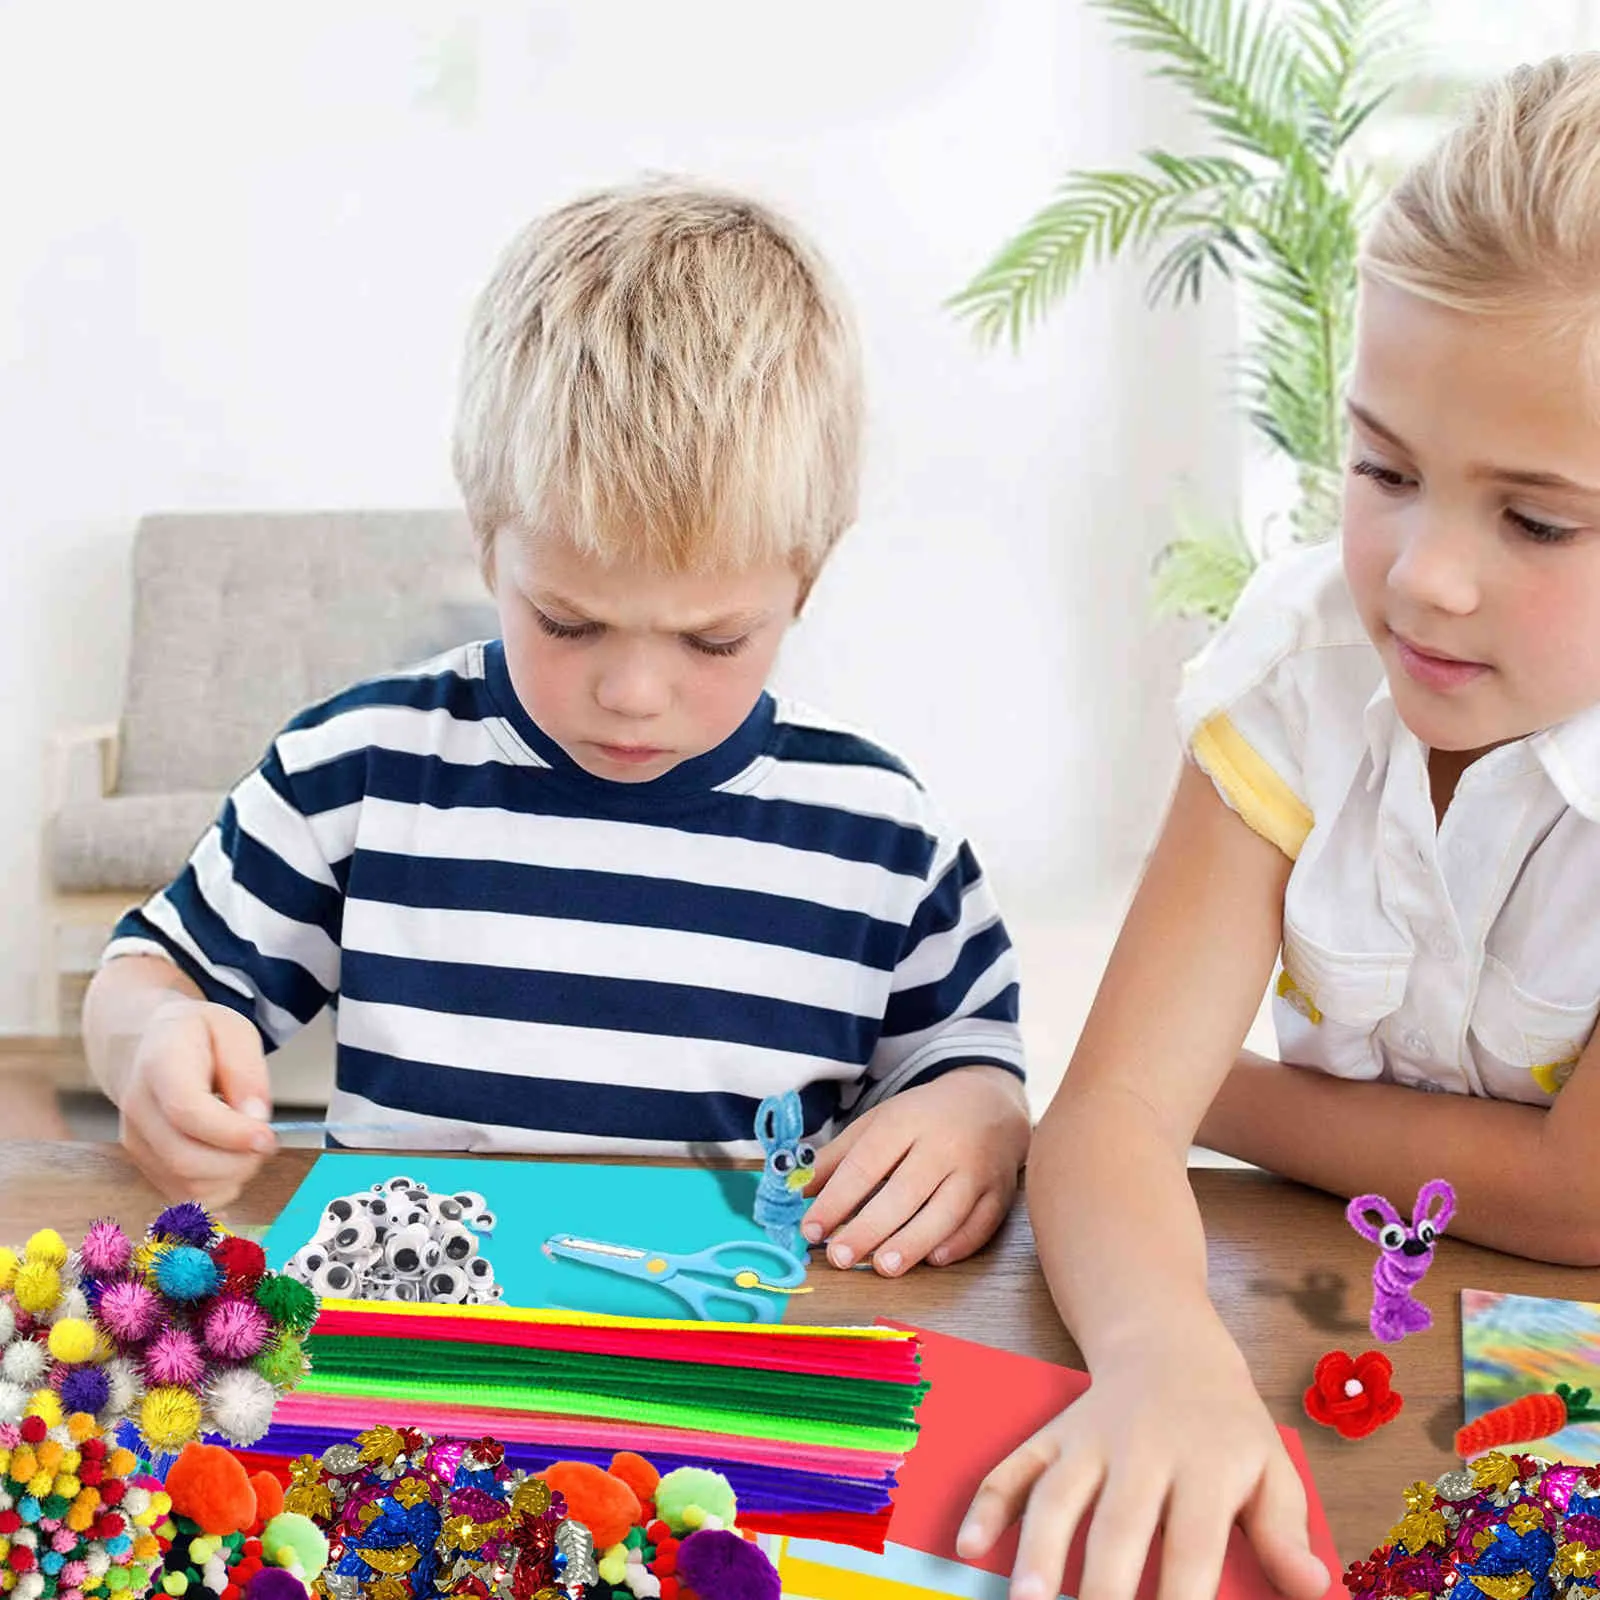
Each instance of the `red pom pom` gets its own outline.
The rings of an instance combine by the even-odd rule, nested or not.
[[[664,1540],[671,1537],[671,1531],[669,1526],[664,1520],[654,1519],[647,1524],[645,1530],[646,1540],[652,1544],[659,1544]]]
[[[673,1576],[666,1576],[661,1578],[660,1591],[660,1600],[680,1600],[680,1587],[679,1580]]]
[[[21,1516],[14,1510],[7,1510],[0,1513],[0,1536],[8,1536],[18,1530],[22,1525]]]
[[[36,1444],[45,1440],[48,1430],[45,1420],[41,1417],[36,1415],[25,1418],[21,1425],[21,1438],[31,1444]]]
[[[251,1537],[246,1540],[242,1548],[242,1557],[246,1559],[253,1559],[259,1562],[263,1557],[263,1551],[260,1537]]]
[[[25,1573],[32,1570],[35,1563],[34,1550],[25,1546],[15,1546],[9,1553],[8,1562],[12,1569],[19,1573]]]
[[[126,1530],[126,1520],[119,1513],[109,1513],[97,1519],[93,1525],[92,1534],[94,1539],[103,1541],[118,1537]]]
[[[114,1478],[100,1485],[100,1494],[102,1503],[108,1506],[115,1506],[121,1503],[125,1493],[126,1485],[122,1480]]]
[[[223,1277],[236,1287],[252,1287],[265,1275],[266,1259],[263,1248],[253,1240],[231,1235],[223,1238],[212,1248],[211,1256]]]
[[[77,1474],[82,1484],[90,1486],[99,1486],[104,1479],[104,1468],[99,1462],[87,1461],[82,1463]]]
[[[236,1582],[229,1582],[222,1592],[221,1600],[242,1600],[243,1590]]]
[[[101,1461],[105,1458],[108,1448],[106,1441],[103,1437],[96,1436],[84,1442],[80,1447],[80,1453],[84,1459],[95,1461]]]

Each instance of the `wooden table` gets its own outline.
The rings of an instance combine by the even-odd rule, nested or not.
[[[1375,1345],[1366,1324],[1374,1250],[1348,1228],[1337,1200],[1259,1173],[1200,1169],[1190,1173],[1210,1242],[1210,1287],[1220,1314],[1239,1342],[1276,1420],[1300,1429],[1342,1559],[1366,1556],[1401,1513],[1403,1487],[1457,1465],[1451,1446],[1461,1413],[1459,1290],[1470,1287],[1580,1299],[1600,1299],[1600,1272],[1527,1263],[1445,1238],[1422,1291],[1436,1326],[1389,1349],[1405,1407],[1399,1419],[1363,1441],[1347,1442],[1305,1418],[1300,1401],[1318,1355],[1335,1347],[1354,1353]],[[919,1269],[895,1284],[863,1272],[817,1272],[815,1294],[790,1302],[790,1313],[821,1324],[866,1323],[881,1315],[1068,1365],[1083,1365],[1075,1345],[1059,1323],[1036,1265],[1031,1229],[1020,1205],[992,1244],[976,1258],[946,1269]],[[109,1215],[141,1231],[162,1205],[117,1146],[0,1143],[0,1241],[17,1243],[41,1225],[78,1236],[96,1216]],[[283,1149],[223,1219],[238,1225],[267,1223],[278,1215],[317,1153]]]

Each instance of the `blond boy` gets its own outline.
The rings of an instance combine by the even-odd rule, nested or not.
[[[181,876],[118,926],[86,1006],[90,1063],[121,1109],[124,1143],[171,1194],[232,1195],[272,1146],[264,1054],[331,1002],[337,1007],[338,1075],[329,1119],[363,1128],[362,1145],[495,1151],[759,1154],[752,1123],[761,1098],[795,1088],[822,1149],[809,1228],[841,1266],[870,1256],[882,1272],[969,1254],[1005,1215],[1027,1141],[1014,955],[977,861],[898,760],[861,736],[765,689],[781,641],[856,507],[860,425],[859,362],[846,306],[822,263],[788,224],[746,200],[675,183],[592,195],[536,223],[515,240],[478,304],[469,333],[455,440],[456,467],[503,636],[354,688],[296,717],[235,791]]]

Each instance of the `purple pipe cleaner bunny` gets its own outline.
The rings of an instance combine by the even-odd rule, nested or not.
[[[1345,1217],[1359,1235],[1378,1245],[1381,1253],[1373,1269],[1373,1301],[1369,1324],[1374,1337],[1384,1343],[1398,1342],[1409,1333],[1424,1331],[1432,1326],[1431,1312],[1412,1293],[1432,1264],[1435,1243],[1451,1219],[1455,1205],[1454,1188],[1444,1179],[1435,1179],[1424,1184],[1417,1197],[1409,1228],[1384,1196],[1369,1193],[1350,1200]],[[1434,1201],[1439,1201],[1437,1214],[1430,1214]]]

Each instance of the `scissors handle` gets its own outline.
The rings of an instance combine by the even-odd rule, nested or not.
[[[695,1254],[679,1258],[677,1265],[682,1269],[724,1274],[736,1281],[743,1272],[755,1272],[768,1290],[789,1290],[804,1282],[806,1271],[805,1263],[770,1241],[753,1239],[722,1242]],[[753,1292],[763,1292],[752,1285]]]

